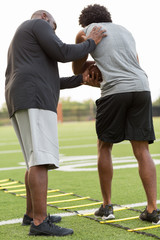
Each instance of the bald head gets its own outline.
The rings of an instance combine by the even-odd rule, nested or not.
[[[48,22],[53,29],[54,31],[57,27],[57,25],[52,15],[48,12],[44,10],[39,10],[35,12],[34,12],[31,17],[31,19],[42,19]]]
[[[41,18],[41,16],[45,13],[48,17],[52,17],[52,15],[48,12],[44,10],[39,10],[35,12],[34,12],[31,17],[31,19]]]

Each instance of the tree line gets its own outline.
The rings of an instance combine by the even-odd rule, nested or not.
[[[62,109],[63,121],[83,121],[94,120],[96,115],[96,106],[95,102],[91,99],[85,100],[82,102],[72,101],[70,97],[66,98],[61,98],[60,101],[62,105]],[[4,103],[1,108],[0,111],[0,125],[7,124],[9,123],[8,111],[7,110],[6,103]],[[153,107],[153,114],[156,110],[156,116],[160,116],[160,96],[157,100],[152,103]]]

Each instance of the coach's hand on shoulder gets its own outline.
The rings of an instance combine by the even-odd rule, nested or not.
[[[107,31],[103,29],[100,27],[95,27],[97,26],[93,27],[93,28],[89,35],[86,37],[86,35],[84,35],[81,37],[85,40],[89,39],[93,39],[96,45],[102,40],[102,38],[106,37],[107,36],[106,32]]]

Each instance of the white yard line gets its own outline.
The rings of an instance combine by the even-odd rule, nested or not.
[[[97,147],[97,145],[95,144],[87,144],[83,145],[79,145],[65,146],[60,146],[59,149],[69,149],[82,148]],[[17,150],[3,150],[5,151],[1,150],[0,153],[1,154],[5,154],[18,153],[23,152],[19,149]]]
[[[55,170],[58,171],[76,172],[79,171],[97,171],[97,155],[83,155],[81,156],[60,156],[60,168]],[[135,160],[134,156],[126,156],[124,157],[113,157],[113,167],[114,169],[137,168],[138,166],[136,159]],[[0,168],[0,171],[3,171],[21,169],[26,168],[25,163],[26,162],[19,162],[19,166],[20,165],[22,166],[12,167],[8,167]],[[155,157],[160,157],[160,154],[152,154],[152,157],[154,160],[155,164],[158,165],[160,164],[160,159],[154,159]]]
[[[18,167],[12,167],[4,168],[0,168],[0,171],[4,171],[13,170],[23,169],[27,167],[25,166],[22,166]]]
[[[20,150],[3,150],[5,151],[0,151],[0,154],[5,154],[18,153],[23,152]]]
[[[89,137],[84,136],[86,137],[82,137],[68,138],[59,138],[59,141],[63,142],[66,141],[66,142],[71,141],[79,140],[83,140],[88,139],[86,140],[91,139],[95,139],[98,137],[94,136],[87,136]]]
[[[0,226],[11,224],[15,224],[20,223],[22,222],[22,218],[18,218],[20,219],[14,219],[3,221],[0,222]],[[143,202],[139,203],[131,204],[122,205],[122,207],[126,207],[130,208],[139,207],[146,206],[147,204],[147,202]],[[56,215],[63,217],[68,217],[77,215],[77,214],[73,212],[74,213],[66,212],[68,213],[63,213],[53,214]],[[83,214],[93,212],[97,210],[98,209],[93,208],[95,209],[90,209],[82,210],[78,211],[79,214]],[[157,204],[160,204],[160,200],[157,200]],[[51,215],[53,215],[52,213]]]
[[[64,138],[59,138],[59,142],[66,142],[78,140],[82,139],[80,140],[96,139],[96,137],[90,136],[92,137],[87,137],[71,138],[66,138],[62,139]],[[4,146],[15,145],[19,145],[19,144],[18,140],[17,142],[0,142],[0,146]],[[130,142],[128,141],[124,141],[119,143],[117,144],[130,144]],[[64,146],[65,148],[68,147],[72,147],[76,146],[76,145],[72,145],[74,146]],[[155,142],[159,142],[160,140],[160,139],[156,139]],[[77,145],[78,148],[78,146],[82,146],[82,147],[85,145]],[[96,145],[98,144],[93,144]],[[92,143],[91,145],[93,145]],[[63,146],[62,147],[63,149]]]
[[[0,142],[0,146],[6,146],[15,145],[19,145],[19,143],[17,142]]]
[[[97,147],[97,144],[83,144],[85,145],[80,145],[64,146],[60,146],[59,149],[68,149],[83,148],[88,148]],[[19,149],[17,150],[0,150],[0,154],[7,154],[16,153],[23,152]],[[130,143],[129,141],[126,141],[122,142],[117,144],[130,144]],[[10,145],[10,144],[1,143],[0,145]],[[18,145],[20,144],[12,143],[11,145]],[[154,142],[159,142],[160,140],[160,139],[158,139]]]
[[[97,144],[86,144],[82,145],[78,145],[66,146],[61,146],[58,148],[63,149],[67,149],[80,148],[84,148],[93,147],[97,147]]]
[[[22,218],[18,218],[20,219],[14,219],[3,221],[0,222],[0,226],[5,225],[11,224],[22,223]],[[57,215],[63,217],[67,217],[76,215],[76,213],[68,213],[70,212],[66,213],[55,214],[53,215]]]

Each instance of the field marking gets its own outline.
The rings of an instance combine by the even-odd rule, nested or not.
[[[66,146],[59,147],[59,149],[69,149],[84,148],[95,147],[98,145],[96,144],[87,144],[83,145],[80,145]],[[0,154],[8,154],[17,153],[21,153],[23,152],[19,149],[17,150],[0,150]]]
[[[21,153],[23,151],[19,150],[3,150],[5,151],[1,150],[0,153],[1,154],[6,154],[17,153]]]
[[[4,168],[0,168],[0,171],[5,171],[12,170],[25,169],[27,167],[25,166],[22,166],[18,167],[10,167],[6,168],[8,167]]]
[[[6,146],[15,145],[19,145],[19,143],[17,142],[0,142],[0,146]]]
[[[97,155],[91,155],[89,156],[80,156],[62,157],[62,158],[60,162],[60,168],[55,170],[58,171],[73,172],[88,171],[97,171]],[[122,169],[137,168],[138,166],[137,160],[136,160],[134,156],[128,156],[124,157],[113,157],[113,165],[113,169]],[[160,159],[154,159],[155,165],[159,165],[160,163]],[[152,154],[152,157],[160,157],[160,154]],[[114,164],[116,164],[118,165],[114,165]],[[65,163],[68,162],[67,164]],[[131,164],[128,164],[129,163]]]
[[[69,149],[82,148],[95,147],[97,147],[97,144],[86,144],[82,145],[78,145],[66,146],[60,146],[59,149]]]
[[[0,222],[0,226],[11,224],[23,223],[22,222],[22,218],[18,218],[20,219],[14,219],[3,221]],[[54,214],[54,216],[58,215],[56,216],[67,217],[77,215],[76,213],[62,213],[58,214]]]
[[[77,172],[84,171],[82,172],[89,171],[97,171],[97,155],[71,156],[66,156],[60,155],[60,168],[55,170],[58,171],[73,172]],[[137,160],[133,157],[135,156],[116,157],[113,156],[113,169],[122,169],[137,168],[138,166]],[[19,162],[19,166],[20,165],[22,166],[12,167],[8,167],[0,168],[0,171],[14,170],[27,168],[26,167],[25,164],[25,162]],[[153,154],[151,155],[155,163],[155,165],[160,165],[160,154]],[[154,157],[159,157],[159,159],[154,159]]]
[[[18,218],[20,219],[14,219],[3,221],[0,222],[0,226],[6,225],[13,224],[21,223],[22,222],[22,218]],[[130,208],[137,207],[146,206],[147,204],[147,202],[143,202],[139,203],[131,204],[121,205],[122,207],[126,207]],[[78,214],[73,212],[73,213],[66,212],[68,213],[62,213],[54,214],[50,214],[52,215],[50,216],[55,215],[63,217],[69,217],[77,215]],[[96,208],[92,209],[80,210],[77,212],[80,214],[84,214],[92,212],[94,212],[98,209]],[[157,204],[160,204],[160,200],[157,200]]]
[[[88,139],[86,140],[91,139],[97,139],[97,138],[96,134],[95,136],[88,136],[82,137],[68,138],[59,138],[59,141],[67,141],[67,142],[69,141],[82,140]]]
[[[73,141],[78,140],[82,139],[80,140],[91,139],[96,139],[96,137],[80,137],[78,138],[73,138],[59,139],[59,143],[61,141],[67,141],[65,142],[69,141]],[[74,148],[72,147],[80,148],[86,146],[97,146],[96,142],[95,144],[81,145],[64,146],[60,146],[60,148]],[[0,146],[6,146],[15,145],[19,145],[19,144],[18,140],[17,142],[0,142]],[[124,141],[116,144],[130,144],[130,142],[126,140]],[[155,143],[160,141],[160,137],[159,139],[157,139],[156,138]]]
[[[84,148],[88,148],[97,147],[97,144],[85,144],[81,145],[74,145],[70,146],[72,145],[68,146],[59,146],[59,149],[69,149]],[[0,154],[5,154],[18,153],[23,152],[19,149],[17,150],[0,150]],[[5,145],[19,145],[19,143],[15,144],[17,143],[11,143],[13,144],[5,143],[7,144],[3,143],[0,143],[0,145],[4,146]],[[126,144],[130,144],[130,142],[128,141],[124,141],[116,144],[123,144],[121,145]],[[160,139],[158,139],[154,142],[159,142],[160,140]]]
[[[59,143],[60,141],[64,142],[73,141],[79,140],[83,140],[87,139],[85,140],[92,139],[97,139],[96,135],[94,136],[86,136],[82,137],[68,138],[59,138]],[[16,145],[19,145],[19,142],[17,141],[11,142],[5,141],[7,142],[0,141],[0,146]]]

